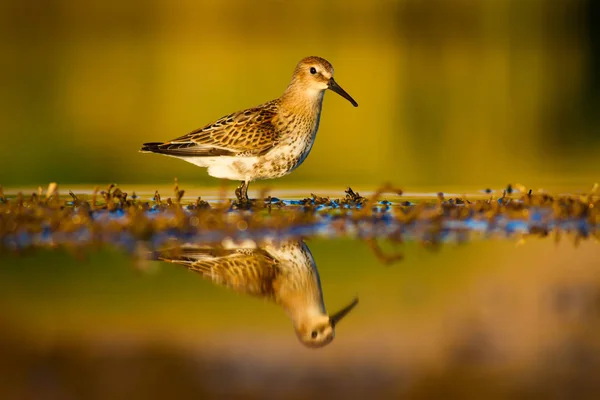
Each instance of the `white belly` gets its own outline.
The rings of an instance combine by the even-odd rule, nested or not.
[[[208,174],[216,178],[242,181],[243,180],[250,181],[254,179],[253,176],[254,165],[259,161],[259,157],[246,157],[224,156],[220,156],[216,157],[201,157],[181,158],[184,160],[201,167],[207,167]]]

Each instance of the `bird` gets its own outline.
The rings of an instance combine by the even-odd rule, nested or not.
[[[301,343],[310,348],[319,348],[328,344],[334,339],[336,326],[358,303],[358,297],[354,298],[348,305],[332,315],[328,315],[325,308],[319,275],[314,259],[307,245],[301,240],[290,240],[277,243],[272,241],[259,245],[212,245],[187,244],[175,249],[164,250],[158,253],[156,259],[185,266],[215,284],[227,287],[237,292],[265,299],[281,306],[292,321],[296,335]]]
[[[235,193],[239,204],[249,204],[248,187],[253,180],[278,178],[290,173],[303,163],[312,148],[319,126],[321,114],[324,92],[329,89],[347,99],[355,108],[358,104],[334,79],[334,69],[330,62],[320,57],[312,56],[302,59],[296,66],[290,83],[280,97],[255,107],[232,113],[185,135],[169,141],[144,143],[139,151],[145,153],[155,153],[178,158],[207,169],[209,175],[218,178],[239,181],[240,185],[236,188]]]

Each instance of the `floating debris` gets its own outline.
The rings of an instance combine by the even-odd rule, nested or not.
[[[282,200],[268,195],[266,191],[247,208],[239,209],[225,198],[211,203],[200,198],[184,205],[183,192],[176,181],[172,197],[163,197],[157,190],[152,198],[144,200],[134,194],[130,196],[114,183],[105,190],[95,189],[91,196],[70,191],[68,196],[61,197],[57,183],[51,183],[45,193],[41,189],[29,196],[20,193],[9,198],[0,187],[0,251],[20,252],[31,249],[63,247],[69,249],[103,245],[119,246],[134,255],[141,241],[150,250],[159,250],[166,245],[188,242],[217,243],[225,239],[262,241],[267,239],[288,240],[311,236],[340,237],[346,236],[369,240],[370,246],[386,262],[401,259],[401,254],[384,255],[375,240],[387,239],[395,243],[411,240],[430,246],[453,240],[464,242],[472,233],[488,238],[495,237],[554,236],[555,240],[571,236],[575,245],[583,239],[600,238],[600,195],[594,189],[586,195],[553,195],[522,190],[520,195],[511,195],[507,189],[500,198],[469,199],[440,193],[431,199],[409,201],[401,199],[402,191],[390,185],[383,186],[366,198],[348,187],[344,198],[334,199],[313,194],[302,200]],[[387,194],[392,196],[387,199],[382,197]]]

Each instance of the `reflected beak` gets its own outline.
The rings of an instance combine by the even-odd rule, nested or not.
[[[332,90],[346,99],[355,107],[357,107],[358,103],[343,89],[337,84],[333,78],[330,78],[329,82],[328,83],[328,89]]]
[[[336,324],[354,308],[358,303],[358,298],[355,298],[350,304],[330,317],[330,322],[332,327],[335,327]]]

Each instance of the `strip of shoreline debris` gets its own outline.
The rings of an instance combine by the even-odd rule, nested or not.
[[[249,204],[241,206],[224,197],[218,201],[208,202],[199,197],[194,201],[182,202],[184,192],[175,181],[172,197],[163,197],[157,190],[152,198],[142,199],[113,185],[103,190],[96,188],[91,195],[78,195],[70,191],[68,196],[61,196],[56,183],[51,183],[45,192],[41,188],[28,196],[22,193],[9,197],[0,189],[0,252],[19,253],[30,249],[52,248],[82,249],[107,245],[116,246],[135,254],[141,245],[151,251],[186,243],[218,243],[224,240],[241,241],[286,240],[316,236],[329,238],[352,237],[365,240],[382,261],[389,262],[400,259],[400,255],[385,255],[377,243],[381,240],[388,240],[395,244],[413,240],[431,247],[447,241],[467,242],[475,234],[484,238],[504,237],[551,236],[557,241],[566,236],[572,238],[574,245],[585,239],[599,240],[600,234],[600,195],[597,184],[586,194],[553,196],[549,194],[507,190],[499,197],[491,196],[478,199],[462,197],[446,197],[439,192],[437,198],[408,201],[402,198],[402,190],[391,185],[383,185],[367,198],[347,187],[344,197],[334,199],[313,194],[301,200],[286,200],[271,196],[266,190]]]

